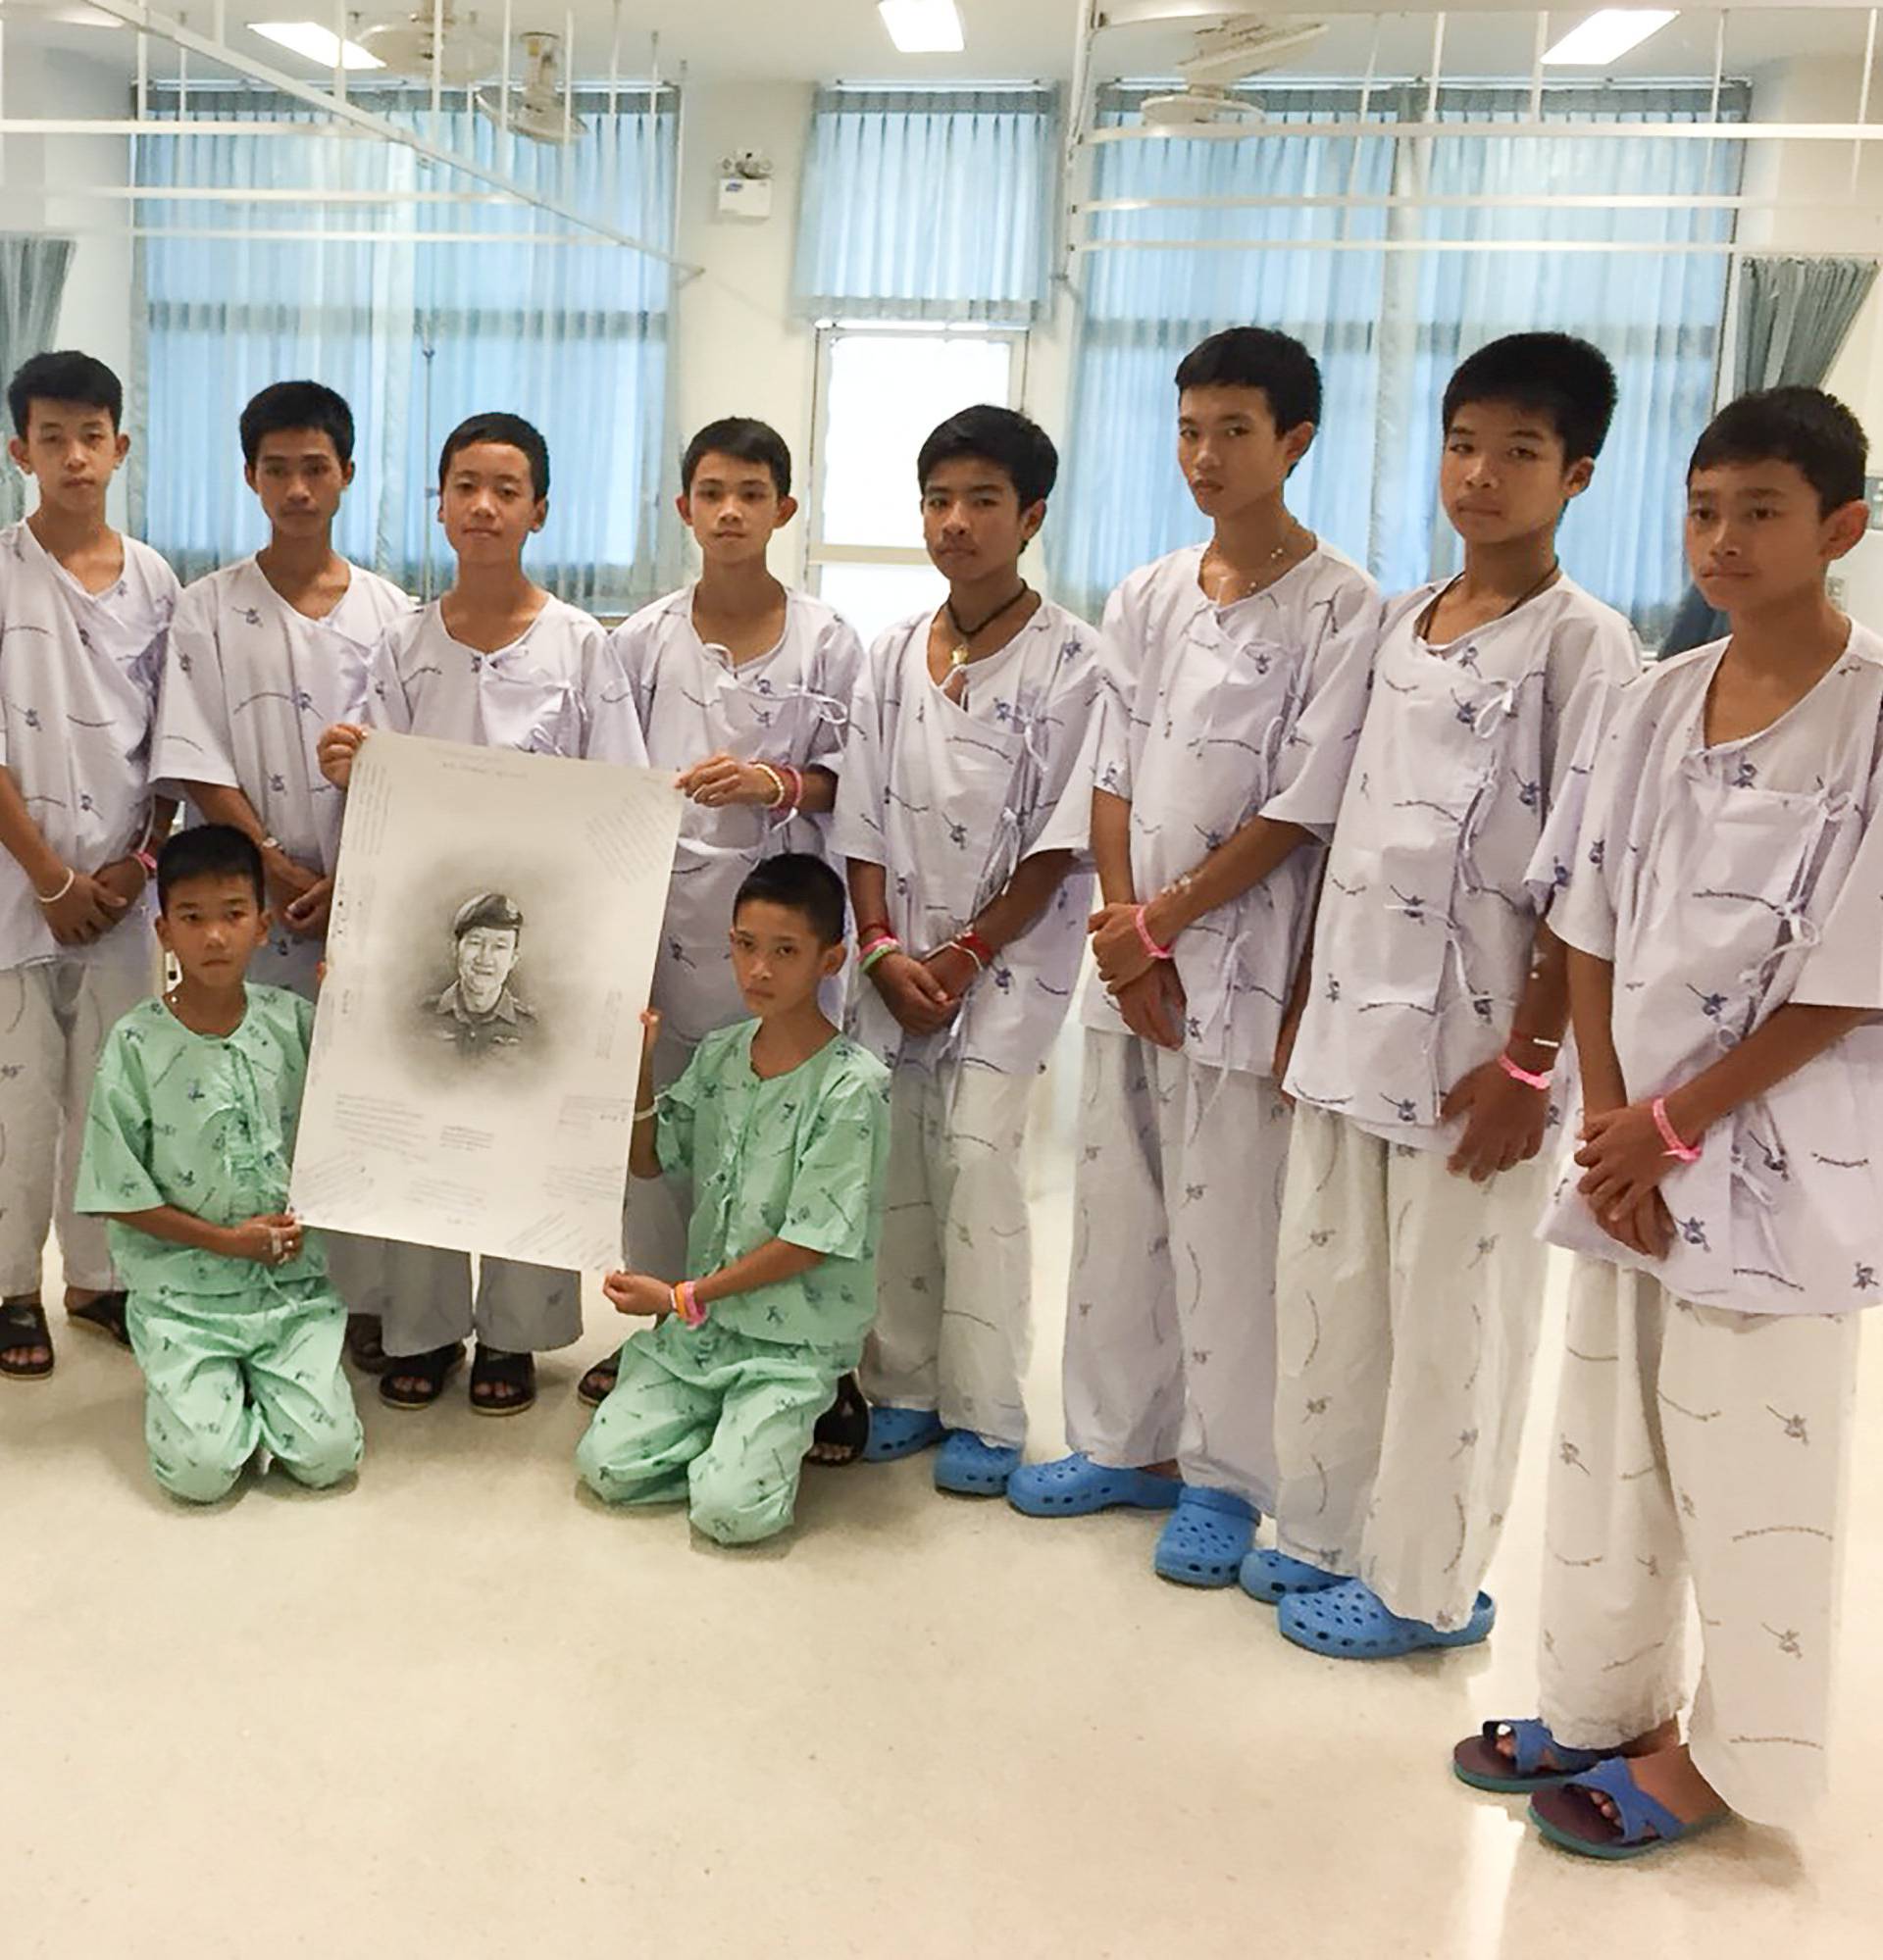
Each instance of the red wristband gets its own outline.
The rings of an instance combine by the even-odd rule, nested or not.
[[[1145,948],[1154,960],[1168,961],[1174,958],[1174,951],[1169,947],[1159,945],[1151,935],[1145,922],[1146,905],[1141,904],[1135,908],[1133,916],[1138,934]]]
[[[887,917],[858,922],[855,930],[855,935],[860,945],[869,943],[874,937],[893,933],[891,922]]]
[[[1514,1062],[1506,1053],[1501,1053],[1498,1059],[1499,1068],[1512,1080],[1538,1091],[1547,1091],[1552,1085],[1552,1076],[1549,1073],[1537,1073],[1525,1070]]]
[[[1664,1097],[1655,1097],[1651,1106],[1652,1115],[1666,1148],[1666,1154],[1684,1164],[1699,1162],[1703,1154],[1701,1146],[1688,1144],[1679,1136],[1666,1110]]]
[[[992,964],[995,957],[995,949],[974,929],[970,928],[955,935],[955,943],[977,960],[984,970]]]

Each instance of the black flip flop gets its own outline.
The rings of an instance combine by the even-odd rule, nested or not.
[[[470,1403],[475,1414],[493,1417],[506,1417],[520,1414],[533,1407],[536,1399],[536,1379],[534,1353],[489,1349],[480,1342],[474,1359],[470,1382]],[[521,1391],[511,1398],[496,1400],[479,1396],[479,1388],[504,1385]]]
[[[840,1379],[832,1405],[817,1421],[813,1434],[814,1443],[841,1449],[848,1453],[834,1459],[807,1456],[806,1461],[816,1466],[832,1468],[844,1467],[858,1459],[868,1439],[870,1431],[870,1408],[854,1376],[847,1373]]]
[[[592,1366],[580,1379],[577,1390],[578,1399],[587,1407],[596,1408],[611,1394],[619,1379],[620,1349]]]
[[[454,1342],[413,1355],[387,1356],[387,1371],[381,1377],[379,1394],[384,1406],[407,1411],[428,1408],[438,1400],[451,1376],[464,1360],[463,1342]],[[394,1382],[410,1379],[422,1384],[416,1389],[400,1389]]]
[[[79,1306],[67,1308],[67,1316],[70,1321],[106,1334],[122,1347],[128,1349],[130,1345],[127,1323],[127,1295],[124,1290],[102,1292],[96,1299]]]
[[[383,1346],[382,1318],[377,1314],[360,1314],[348,1313],[344,1345],[348,1358],[364,1373],[379,1376],[385,1372],[391,1361]]]
[[[51,1336],[43,1308],[38,1302],[23,1301],[0,1305],[0,1376],[15,1380],[42,1380],[52,1375],[56,1363]],[[49,1358],[44,1362],[8,1363],[4,1358],[6,1351],[44,1347]]]

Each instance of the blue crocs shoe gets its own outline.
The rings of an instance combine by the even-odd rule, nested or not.
[[[1341,1576],[1276,1550],[1258,1549],[1250,1551],[1242,1563],[1238,1578],[1243,1590],[1262,1603],[1277,1604],[1285,1597],[1323,1590],[1342,1582]]]
[[[1162,1578],[1197,1587],[1220,1587],[1233,1583],[1250,1549],[1258,1515],[1245,1499],[1231,1492],[1205,1486],[1186,1485],[1171,1518],[1161,1532],[1153,1555],[1153,1570]]]
[[[1009,1503],[1024,1514],[1036,1517],[1083,1517],[1119,1506],[1164,1511],[1176,1505],[1185,1487],[1180,1480],[1136,1470],[1097,1465],[1081,1451],[1056,1460],[1021,1466],[1012,1472],[1005,1490]]]
[[[869,1437],[861,1453],[863,1461],[880,1462],[899,1460],[940,1443],[947,1432],[938,1414],[934,1411],[874,1405],[870,1412]]]
[[[934,1483],[940,1491],[972,1496],[997,1496],[1005,1494],[1010,1477],[1019,1465],[1021,1453],[1018,1445],[991,1444],[969,1430],[950,1430],[941,1445],[934,1466]]]
[[[1354,1579],[1317,1592],[1293,1595],[1278,1604],[1278,1627],[1284,1636],[1299,1646],[1333,1658],[1353,1659],[1396,1658],[1424,1650],[1460,1647],[1483,1642],[1495,1624],[1496,1608],[1489,1594],[1479,1593],[1471,1616],[1462,1628],[1449,1631],[1395,1615],[1369,1587]]]

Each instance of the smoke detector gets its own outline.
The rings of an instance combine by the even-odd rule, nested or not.
[[[522,88],[511,93],[508,105],[508,126],[517,132],[543,143],[558,144],[579,140],[587,133],[585,120],[568,112],[561,74],[562,38],[555,33],[532,31],[519,36],[526,58],[526,78]],[[486,85],[477,93],[478,109],[494,121],[502,120],[502,91]]]

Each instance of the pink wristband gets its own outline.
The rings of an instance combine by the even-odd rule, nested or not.
[[[1174,956],[1173,949],[1158,944],[1152,937],[1145,923],[1146,905],[1141,904],[1135,908],[1133,916],[1137,931],[1143,945],[1152,958],[1169,962]]]
[[[707,1313],[697,1300],[697,1282],[688,1279],[674,1285],[673,1290],[677,1311],[687,1327],[695,1328],[703,1324]]]
[[[1666,1146],[1666,1154],[1684,1164],[1690,1164],[1701,1160],[1702,1148],[1687,1144],[1677,1133],[1667,1113],[1664,1098],[1656,1096],[1651,1105],[1652,1115],[1661,1137]]]
[[[1537,1073],[1525,1070],[1511,1060],[1507,1053],[1501,1053],[1498,1059],[1499,1068],[1512,1080],[1538,1091],[1546,1091],[1552,1086],[1552,1077],[1550,1073]]]

